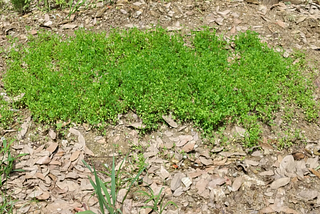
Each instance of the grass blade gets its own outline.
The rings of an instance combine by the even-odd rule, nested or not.
[[[122,201],[122,205],[124,202],[124,201],[126,198],[132,186],[140,176],[143,171],[146,169],[144,168],[142,168],[131,182],[129,186],[128,191],[127,191],[125,196]]]
[[[116,203],[116,192],[115,188],[116,184],[115,173],[115,157],[113,156],[112,170],[111,175],[111,194],[114,207]]]

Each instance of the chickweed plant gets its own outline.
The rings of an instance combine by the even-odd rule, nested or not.
[[[237,35],[229,42],[225,41],[214,32],[208,29],[193,33],[188,38],[178,34],[170,34],[164,29],[158,27],[147,31],[141,31],[137,29],[123,30],[114,29],[109,34],[88,32],[81,30],[75,31],[75,36],[64,39],[57,35],[49,32],[44,32],[30,39],[29,43],[11,49],[7,62],[8,70],[4,79],[6,91],[13,96],[23,92],[25,96],[22,102],[32,113],[34,118],[41,122],[53,123],[58,120],[66,121],[70,119],[75,122],[95,125],[106,121],[113,122],[117,120],[117,115],[131,110],[140,116],[146,126],[145,131],[158,128],[159,122],[164,122],[161,116],[170,112],[182,121],[191,121],[208,134],[229,123],[238,123],[249,131],[244,145],[250,147],[257,144],[261,130],[259,123],[270,123],[283,102],[293,104],[302,109],[307,120],[314,120],[318,113],[318,105],[312,98],[313,89],[311,78],[304,76],[299,65],[294,64],[292,58],[284,58],[277,52],[260,42],[257,33],[250,31]],[[186,44],[186,39],[191,46]]]

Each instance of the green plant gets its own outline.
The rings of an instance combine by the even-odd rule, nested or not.
[[[14,119],[14,112],[8,102],[4,101],[1,95],[0,97],[0,126],[4,128],[5,128],[9,127],[12,123]]]
[[[24,156],[28,154],[20,154],[16,156],[12,156],[10,150],[10,145],[15,141],[11,141],[9,144],[5,138],[2,138],[0,142],[1,143],[0,146],[0,187],[2,187],[3,183],[7,178],[12,171],[22,171],[19,169],[13,169],[14,163],[18,158]]]
[[[311,121],[318,117],[319,105],[312,97],[313,93],[312,79],[301,71],[302,67],[293,63],[294,58],[284,58],[278,53],[260,41],[256,33],[251,31],[234,36],[233,44],[234,50],[230,52],[227,47],[231,45],[210,29],[205,29],[199,32],[192,32],[192,37],[184,37],[179,34],[170,35],[160,27],[146,31],[139,31],[138,29],[122,30],[113,29],[106,38],[106,33],[95,33],[79,30],[75,32],[76,36],[64,39],[57,35],[47,32],[39,33],[38,38],[31,38],[28,44],[11,49],[7,62],[8,68],[4,81],[7,92],[14,95],[24,92],[26,94],[21,104],[29,108],[34,118],[41,122],[54,123],[58,120],[80,123],[84,122],[95,126],[106,121],[115,123],[118,115],[130,111],[135,112],[142,120],[145,127],[141,132],[156,129],[163,120],[162,116],[171,113],[182,122],[191,121],[210,137],[214,131],[231,123],[236,123],[246,128],[248,135],[243,145],[249,147],[257,145],[261,134],[261,123],[270,124],[282,103],[303,110],[306,120]],[[185,39],[191,43],[193,47],[185,46]]]
[[[120,165],[119,169],[116,175],[115,164],[115,159],[113,155],[113,159],[111,171],[110,177],[111,175],[111,186],[109,187],[99,178],[95,169],[94,167],[92,171],[90,166],[84,161],[83,160],[84,163],[90,171],[94,174],[95,178],[95,183],[89,176],[90,182],[94,188],[96,194],[99,202],[100,210],[103,214],[105,213],[105,209],[111,214],[123,213],[120,211],[122,210],[118,208],[116,208],[118,188],[116,187],[119,187],[121,182],[120,179],[119,172],[121,171],[121,167]],[[121,203],[121,205],[122,205],[133,185],[137,180],[144,169],[141,169],[136,176],[132,179],[128,186],[126,194],[123,199]],[[90,214],[95,213],[89,210],[88,210],[86,211],[80,212],[78,213],[87,214],[85,213]],[[110,189],[110,193],[109,194],[108,188]],[[122,161],[121,166],[124,162],[125,161]]]
[[[7,179],[12,171],[22,171],[18,169],[13,169],[14,167],[14,162],[20,157],[25,155],[27,154],[20,154],[16,156],[12,156],[10,150],[10,146],[14,141],[12,140],[9,144],[7,141],[3,136],[0,142],[0,189],[2,188],[4,183]],[[14,201],[11,196],[8,192],[1,193],[2,201],[0,205],[0,213],[13,213],[14,203]]]
[[[74,4],[73,5],[73,0],[70,0],[69,5],[69,11],[70,9],[68,16],[70,19],[70,16],[76,12],[81,6],[86,4],[86,0],[82,0],[77,2]]]
[[[164,195],[162,195],[162,192],[164,188],[162,187],[159,193],[157,194],[156,195],[150,187],[149,188],[150,193],[149,193],[145,191],[136,191],[141,194],[147,196],[148,198],[145,202],[145,204],[149,203],[151,200],[153,203],[153,205],[151,206],[144,206],[144,208],[149,208],[156,212],[160,214],[164,211],[167,206],[172,205],[176,207],[177,208],[178,206],[172,201],[168,201],[167,203],[163,204],[163,201]]]
[[[11,197],[10,195],[2,193],[1,196],[2,198],[2,202],[0,204],[0,213],[5,213],[9,214],[13,213],[14,206],[14,202],[15,202]]]
[[[28,7],[29,7],[30,1],[31,0],[10,0],[13,5],[15,10],[16,10],[20,13],[21,13],[25,12]]]

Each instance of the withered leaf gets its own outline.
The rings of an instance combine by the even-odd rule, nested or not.
[[[290,182],[290,178],[288,177],[283,177],[285,178],[281,178],[276,180],[270,185],[271,189],[278,189],[278,188],[286,185]]]
[[[58,143],[51,143],[50,145],[46,150],[50,152],[52,154],[55,150],[56,152],[56,150],[58,147]]]
[[[177,128],[178,126],[178,125],[171,117],[167,116],[163,116],[165,115],[162,116],[163,120],[165,120],[166,123],[169,123],[167,124],[174,128]]]
[[[71,163],[72,162],[76,160],[79,156],[80,155],[80,151],[78,150],[74,152],[73,152],[70,158]]]
[[[41,158],[34,164],[39,164],[40,165],[44,164],[48,164],[52,161],[51,160],[49,156],[45,156]]]

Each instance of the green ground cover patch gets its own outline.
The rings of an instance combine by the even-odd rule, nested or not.
[[[27,45],[12,48],[8,62],[8,70],[4,80],[7,93],[13,96],[24,93],[26,94],[19,104],[30,109],[34,118],[41,122],[52,123],[59,120],[97,124],[116,120],[117,115],[132,110],[141,117],[148,130],[157,128],[159,122],[163,122],[161,116],[170,112],[182,121],[192,121],[206,132],[210,132],[220,126],[230,122],[240,123],[249,130],[248,146],[254,145],[260,131],[257,121],[268,123],[272,121],[275,112],[279,110],[281,103],[293,104],[302,108],[308,120],[316,118],[318,111],[317,105],[312,98],[313,89],[311,80],[302,74],[298,65],[293,65],[293,59],[283,57],[265,44],[261,43],[256,33],[249,31],[235,37],[233,41],[227,42],[208,29],[198,32],[194,32],[188,37],[177,34],[169,34],[163,29],[158,28],[147,31],[131,30],[114,30],[107,37],[105,33],[94,33],[81,30],[76,31],[76,36],[63,39],[57,35],[48,32],[39,34],[38,38],[31,38]]]

